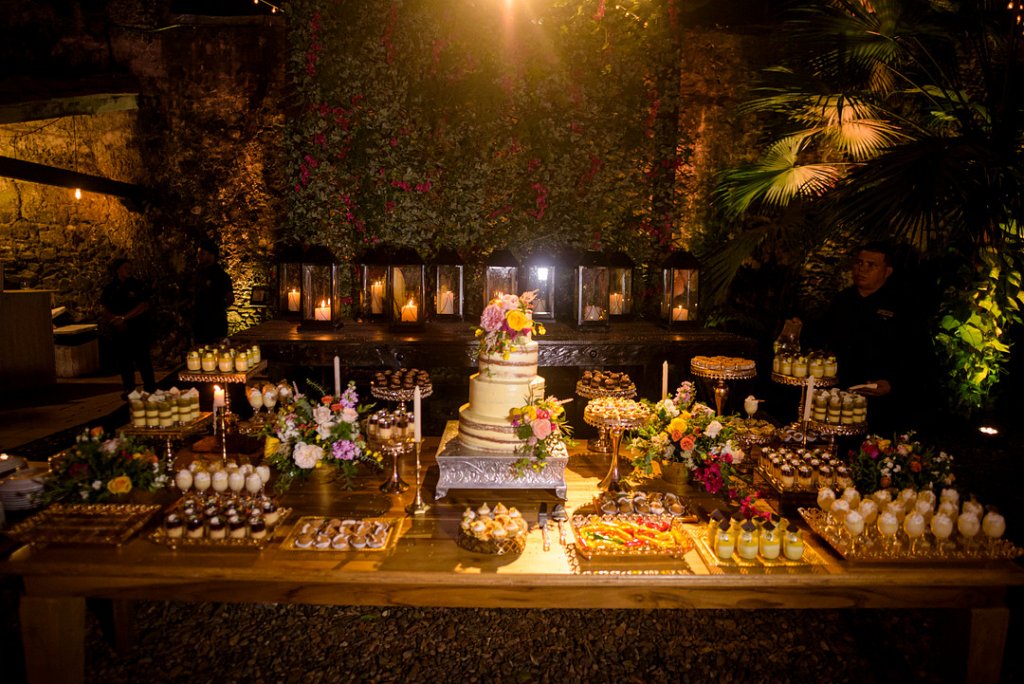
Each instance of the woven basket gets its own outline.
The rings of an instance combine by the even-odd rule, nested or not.
[[[457,537],[457,544],[462,548],[472,552],[493,555],[519,554],[525,549],[526,541],[526,534],[484,541],[464,532],[460,526]]]

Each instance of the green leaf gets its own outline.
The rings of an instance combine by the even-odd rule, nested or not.
[[[975,349],[981,351],[983,344],[983,336],[979,330],[974,326],[965,324],[959,331],[959,337],[966,343]]]
[[[955,329],[960,326],[960,321],[956,320],[956,319],[949,315],[945,315],[941,321],[940,325],[943,329],[947,331],[951,331]]]

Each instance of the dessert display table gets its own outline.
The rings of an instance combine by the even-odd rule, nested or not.
[[[137,437],[163,440],[165,444],[165,454],[167,461],[168,472],[174,472],[169,469],[173,465],[174,451],[174,443],[206,431],[212,425],[213,413],[204,411],[197,420],[187,423],[170,427],[138,427],[131,424],[120,427],[118,432]]]
[[[180,382],[201,383],[234,384],[246,384],[250,378],[254,377],[265,370],[267,365],[266,361],[262,361],[245,372],[197,371],[179,371],[178,378]],[[230,414],[230,394],[225,391],[225,412]]]
[[[79,682],[83,680],[86,597],[115,599],[115,614],[126,613],[124,600],[165,600],[437,607],[643,609],[941,609],[957,612],[939,623],[969,627],[969,635],[961,642],[967,657],[967,682],[998,682],[1009,618],[1006,602],[1008,588],[1024,586],[1024,569],[1012,561],[947,564],[852,563],[841,560],[826,543],[808,534],[806,543],[822,563],[800,568],[723,568],[705,564],[696,548],[679,558],[625,560],[642,565],[642,571],[586,571],[586,563],[557,543],[545,553],[540,535],[530,532],[524,551],[518,556],[489,556],[462,549],[454,543],[463,509],[487,502],[516,506],[531,525],[536,522],[540,505],[555,502],[549,491],[467,490],[452,493],[421,516],[405,517],[402,512],[415,493],[386,496],[376,490],[379,474],[368,472],[357,480],[360,490],[348,493],[333,483],[313,480],[295,485],[279,504],[295,510],[264,549],[172,549],[149,541],[144,531],[116,549],[57,545],[19,547],[0,566],[0,573],[22,577],[21,626],[29,682]],[[389,517],[399,521],[397,542],[378,553],[295,551],[280,544],[301,517],[306,516]],[[569,512],[590,503],[610,459],[577,446],[565,471]],[[422,450],[429,488],[435,475],[431,456],[438,440],[429,437]],[[696,510],[713,508],[717,504],[691,488],[687,493]]]

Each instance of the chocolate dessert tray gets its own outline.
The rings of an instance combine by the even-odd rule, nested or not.
[[[185,532],[180,536],[170,536],[163,527],[159,527],[147,536],[150,541],[157,544],[165,545],[172,549],[203,549],[210,550],[233,549],[262,549],[274,541],[281,524],[291,513],[292,509],[283,507],[278,509],[279,517],[277,522],[272,526],[267,526],[266,534],[261,538],[252,538],[248,536],[240,538],[232,538],[228,535],[220,539],[211,539],[205,534],[201,537],[188,537]]]
[[[829,526],[825,512],[818,508],[808,508],[798,508],[808,526],[831,546],[844,560],[863,562],[898,563],[931,563],[974,562],[1005,559],[1013,560],[1024,555],[1024,550],[1005,539],[988,540],[981,532],[973,541],[966,541],[956,533],[950,538],[940,543],[929,531],[914,544],[902,530],[889,541],[883,540],[875,529],[866,530],[856,544],[852,543],[848,534],[836,530]]]
[[[379,553],[388,551],[397,540],[399,520],[394,518],[333,519],[322,516],[305,516],[298,519],[281,545],[282,550],[289,551],[317,553]],[[324,535],[332,542],[339,536],[345,536],[345,547],[339,548],[332,543],[322,547],[317,547],[317,535]],[[356,527],[364,524],[378,530],[376,543],[365,534],[357,534]],[[311,543],[306,545],[305,535],[311,538]],[[361,536],[362,540],[355,539]]]
[[[767,559],[759,554],[753,559],[743,559],[735,551],[729,559],[723,559],[718,556],[708,542],[706,526],[689,526],[685,529],[690,535],[703,562],[710,568],[747,570],[756,569],[764,570],[781,569],[824,569],[826,565],[825,559],[808,544],[804,543],[804,550],[801,559],[796,561],[785,558],[781,552],[777,559]]]
[[[622,514],[618,515],[585,515],[575,514],[570,521],[574,539],[575,552],[586,559],[611,556],[634,556],[638,557],[661,556],[680,558],[693,548],[692,539],[684,532],[681,518],[665,515]]]
[[[698,519],[696,512],[685,500],[672,493],[632,491],[628,492],[604,492],[595,497],[591,503],[576,509],[575,514],[582,515],[618,516],[623,515],[646,515],[656,517],[677,518],[682,522],[695,523]]]
[[[32,544],[96,544],[120,546],[146,525],[150,518],[163,507],[155,504],[58,504],[53,505],[10,529],[7,534],[22,542]]]

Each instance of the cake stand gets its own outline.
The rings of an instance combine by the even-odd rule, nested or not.
[[[727,401],[729,393],[729,387],[726,381],[750,379],[756,377],[756,368],[743,369],[739,370],[717,369],[709,369],[695,366],[692,359],[690,371],[693,376],[716,381],[714,395],[717,415],[723,415],[723,409]]]
[[[823,422],[810,420],[812,421],[807,421],[808,426],[816,430],[820,434],[827,435],[829,439],[829,447],[833,454],[835,450],[834,445],[835,437],[852,437],[862,435],[866,433],[868,427],[867,422],[853,423],[848,424]]]
[[[777,384],[800,388],[800,398],[798,406],[796,421],[788,425],[789,429],[800,432],[804,435],[803,442],[806,447],[807,440],[808,423],[814,421],[807,421],[802,418],[807,399],[808,379],[812,376],[798,377],[772,372],[771,380]],[[815,388],[831,388],[837,385],[838,381],[836,376],[813,377]],[[815,421],[815,425],[820,424]]]
[[[371,385],[371,392],[372,396],[378,399],[395,402],[399,404],[398,409],[405,412],[405,402],[413,401],[414,398],[415,388],[395,388],[375,386]],[[432,395],[432,384],[419,385],[421,399],[425,399]]]
[[[608,472],[598,486],[600,490],[616,492],[622,490],[619,468],[619,450],[622,437],[625,431],[635,429],[645,424],[650,418],[650,410],[638,402],[630,402],[624,407],[614,407],[596,406],[591,402],[584,411],[584,421],[591,426],[606,429],[610,435],[611,441],[611,463]]]
[[[631,399],[636,395],[635,385],[625,388],[608,389],[591,387],[583,384],[578,380],[576,387],[576,394],[582,398],[593,399],[607,397],[613,397]],[[612,446],[608,436],[607,427],[598,424],[599,438],[588,440],[588,449],[593,452],[605,454],[612,452]]]
[[[244,372],[197,371],[180,371],[177,378],[181,382],[225,384],[245,384],[252,377],[266,369],[267,361],[262,361]],[[230,393],[225,391],[224,396],[225,401],[224,408],[226,413],[231,413],[230,404]]]
[[[164,427],[139,427],[131,425],[122,426],[117,432],[136,437],[161,439],[165,441],[165,452],[167,472],[173,474],[174,442],[205,431],[211,423],[213,414],[205,411],[194,421],[176,426]]]

